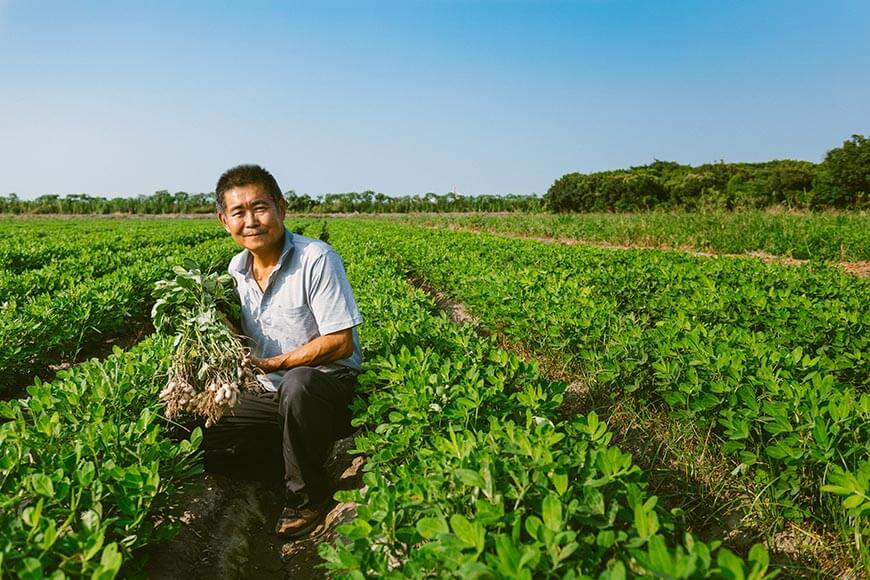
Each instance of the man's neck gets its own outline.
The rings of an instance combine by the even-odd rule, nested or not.
[[[255,270],[261,271],[274,268],[277,264],[283,251],[286,234],[273,246],[256,252],[249,250],[252,256],[252,265]]]

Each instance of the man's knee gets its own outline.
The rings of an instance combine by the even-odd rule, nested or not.
[[[287,371],[283,377],[279,390],[279,404],[282,414],[286,414],[289,409],[299,409],[304,403],[306,398],[310,396],[311,391],[310,389],[318,371],[311,367],[297,367]]]

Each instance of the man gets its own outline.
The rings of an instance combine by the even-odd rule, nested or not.
[[[279,440],[283,457],[286,505],[276,525],[276,534],[293,538],[313,530],[328,508],[331,494],[323,464],[335,439],[350,433],[350,407],[361,366],[361,356],[356,328],[362,321],[339,255],[326,243],[290,233],[283,224],[287,205],[272,174],[257,165],[241,165],[224,172],[216,186],[216,200],[219,221],[243,250],[232,259],[228,270],[236,280],[241,306],[241,331],[250,343],[253,364],[265,373],[258,377],[267,391],[261,394],[243,393],[235,407],[205,433],[204,448],[207,469],[230,460],[268,460],[270,446]]]

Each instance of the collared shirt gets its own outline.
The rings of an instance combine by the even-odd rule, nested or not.
[[[332,247],[321,241],[293,234],[285,229],[283,250],[277,263],[267,279],[263,292],[252,274],[252,256],[247,249],[234,256],[227,271],[236,279],[240,300],[242,330],[255,357],[268,358],[291,351],[320,336],[352,327],[354,351],[350,357],[316,367],[325,372],[360,372],[362,359],[356,327],[364,321],[359,312],[340,257]],[[267,389],[272,391],[277,390],[286,369],[257,377]]]

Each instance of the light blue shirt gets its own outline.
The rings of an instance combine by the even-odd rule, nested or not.
[[[244,250],[233,257],[227,270],[236,280],[240,299],[242,330],[255,357],[268,358],[291,351],[320,336],[353,327],[354,352],[350,357],[316,367],[325,372],[360,371],[362,359],[356,327],[364,321],[359,312],[340,257],[334,249],[324,242],[293,234],[285,229],[283,250],[278,262],[266,280],[265,291],[261,290],[252,273],[252,256],[248,250]],[[286,369],[257,377],[269,391],[277,390]]]

